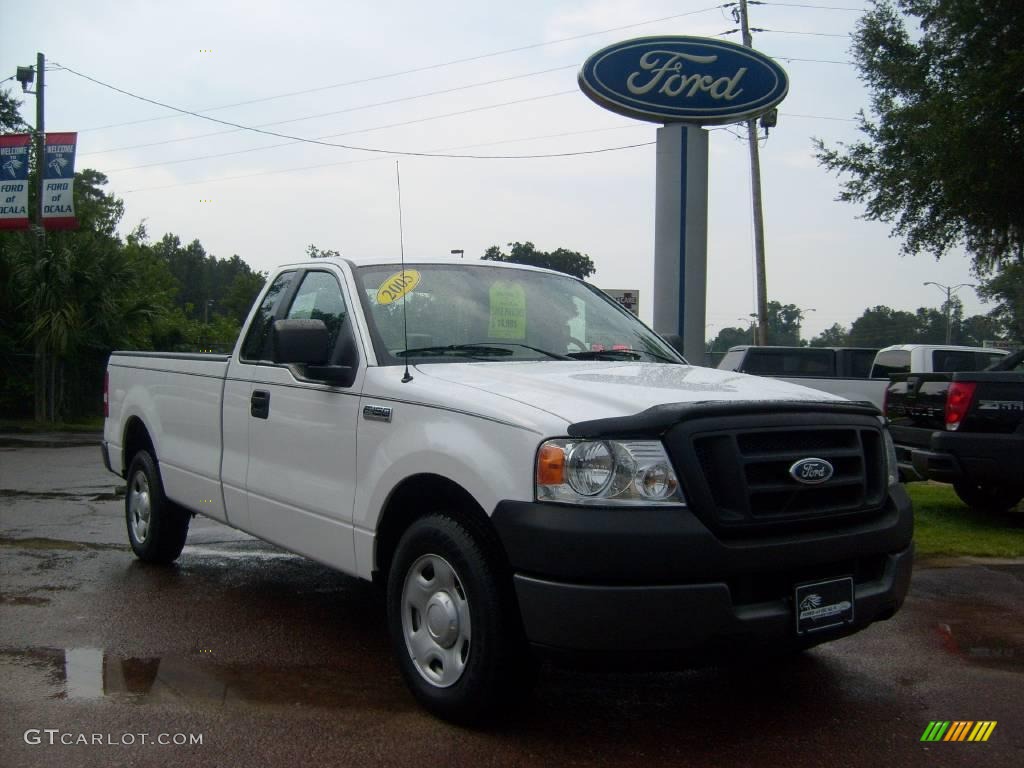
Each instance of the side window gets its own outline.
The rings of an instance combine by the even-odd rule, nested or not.
[[[243,361],[255,362],[269,357],[269,344],[271,327],[281,300],[295,276],[295,271],[283,273],[277,277],[265,296],[263,301],[253,320],[241,349],[241,357]]]
[[[287,313],[287,319],[318,319],[324,321],[329,333],[328,349],[334,350],[341,329],[347,313],[346,306],[336,279],[332,274],[317,271],[307,273],[302,282]]]
[[[909,351],[894,350],[889,352],[879,353],[872,368],[871,374],[872,378],[888,378],[891,374],[910,373],[911,355]]]

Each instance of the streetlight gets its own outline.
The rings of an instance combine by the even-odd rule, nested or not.
[[[804,318],[804,314],[808,312],[813,312],[817,311],[816,308],[809,308],[805,309],[797,308],[798,315],[797,326],[797,342],[799,346],[801,334],[802,322]]]
[[[946,336],[945,343],[948,345],[951,341],[951,302],[952,296],[959,288],[966,287],[976,288],[975,284],[964,283],[953,286],[948,286],[931,281],[925,281],[923,285],[932,285],[946,292],[946,300],[945,304],[946,316]]]
[[[205,302],[204,307],[204,325],[208,325],[209,321],[209,313],[211,309],[215,302],[213,299],[210,299]]]
[[[461,257],[459,258],[464,258],[464,250],[462,249],[453,249],[449,252],[453,255],[457,254]]]

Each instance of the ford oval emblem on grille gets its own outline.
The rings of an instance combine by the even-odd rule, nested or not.
[[[826,482],[833,476],[834,468],[828,461],[817,458],[805,458],[794,463],[789,469],[789,473],[797,482],[808,485],[816,485]]]

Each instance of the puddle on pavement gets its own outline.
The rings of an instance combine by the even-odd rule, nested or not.
[[[58,550],[69,551],[92,550],[110,550],[123,549],[123,545],[92,542],[82,542],[36,537],[17,538],[0,536],[0,547],[10,547],[28,550]]]
[[[109,501],[123,499],[125,494],[125,487],[121,486],[104,491],[88,490],[74,492],[58,491],[34,491],[4,488],[0,488],[0,498],[44,500],[73,500],[96,501]]]
[[[994,617],[988,612],[984,614],[978,612],[969,619],[941,622],[935,626],[944,649],[970,664],[995,667],[1017,671],[1024,671],[1024,627],[1007,616]]]
[[[170,655],[162,657],[123,657],[95,648],[64,648],[0,649],[0,668],[30,669],[44,673],[51,698],[82,701],[115,698],[137,700],[141,703],[203,703],[216,706],[244,704],[274,704],[337,708],[357,705],[391,709],[410,709],[411,702],[397,673],[390,670],[382,680],[382,671],[369,664],[366,668],[346,669],[341,667],[219,663],[200,649],[189,655]]]

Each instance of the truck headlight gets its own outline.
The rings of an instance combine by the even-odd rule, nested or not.
[[[887,480],[887,486],[890,487],[899,483],[899,475],[898,462],[894,442],[888,429],[882,428],[885,449]]]
[[[629,441],[556,439],[544,442],[538,451],[536,473],[536,495],[538,500],[588,505],[685,505],[686,501],[676,475],[660,441]]]

